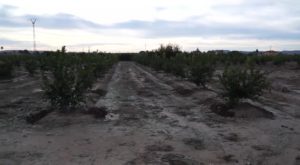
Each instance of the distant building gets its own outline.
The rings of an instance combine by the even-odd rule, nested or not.
[[[279,52],[271,50],[263,52],[262,51],[262,55],[267,56],[275,56],[279,54]]]

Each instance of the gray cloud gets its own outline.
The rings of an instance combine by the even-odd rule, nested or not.
[[[183,21],[172,21],[162,20],[148,21],[132,20],[130,21],[117,23],[109,26],[103,25],[87,20],[78,17],[70,14],[61,13],[54,15],[43,15],[37,16],[31,15],[15,16],[13,14],[14,6],[4,6],[0,7],[0,27],[9,27],[13,28],[26,27],[30,27],[29,19],[33,17],[37,17],[38,21],[38,27],[41,27],[51,29],[77,29],[92,30],[96,33],[99,30],[114,30],[125,29],[136,30],[144,32],[144,37],[150,38],[169,37],[228,37],[266,39],[281,39],[300,40],[300,29],[299,31],[300,21],[300,9],[292,7],[291,11],[286,11],[286,7],[282,7],[287,4],[275,2],[268,0],[262,1],[256,0],[246,1],[238,5],[228,5],[216,6],[212,9],[217,10],[225,13],[238,14],[244,15],[246,20],[242,23],[236,22],[237,23],[212,22],[204,19],[200,24],[198,20],[206,16],[194,16]],[[290,25],[285,30],[275,27],[258,24],[265,21],[278,24],[278,21],[284,22],[285,21],[289,23],[281,26]],[[252,15],[258,13],[258,17],[256,22],[247,21]],[[273,12],[278,11],[286,12],[286,15],[279,15]],[[284,0],[288,2],[292,2],[292,0]],[[293,5],[299,4],[300,1],[295,4]],[[161,8],[157,10],[165,10]],[[264,11],[268,11],[268,13],[264,13]],[[294,13],[299,13],[298,16]]]
[[[210,24],[198,23],[190,21],[191,20],[185,21],[171,21],[157,20],[152,22],[144,21],[140,21],[134,20],[136,21],[130,21],[117,24],[114,25],[113,28],[140,30],[145,31],[145,36],[148,37],[158,38],[159,37],[180,37],[184,36],[189,37],[196,37],[203,36],[201,37],[220,36],[234,36],[247,38],[270,39],[300,39],[300,32],[294,32],[282,31],[274,29],[256,27],[256,25],[251,25],[243,24],[245,25],[237,24],[216,23]]]
[[[300,1],[294,0],[283,0],[279,1],[269,0],[253,0],[249,1],[242,1],[241,3],[233,5],[216,5],[212,7],[212,10],[222,13],[227,14],[242,16],[246,19],[250,18],[254,16],[256,17],[254,19],[266,21],[279,21],[279,20],[288,18],[293,17],[299,18],[300,12]]]
[[[17,41],[4,38],[0,38],[0,44],[1,46],[6,45],[18,44],[23,43],[29,43],[25,41]]]
[[[12,11],[16,8],[12,6],[10,6],[5,5],[1,7],[0,14],[0,27],[12,27],[16,28],[25,27],[29,27],[30,25],[30,21],[28,21],[32,18],[37,18],[38,20],[38,26],[40,27],[52,29],[69,29],[88,28],[102,28],[104,27],[100,25],[91,21],[85,20],[70,14],[60,13],[59,13],[55,15],[40,15],[38,16],[32,15],[14,16]]]
[[[69,47],[86,47],[101,46],[105,46],[109,45],[120,46],[129,45],[125,43],[111,43],[105,42],[107,43],[101,42],[97,43],[84,43],[78,44],[68,45],[65,46]]]
[[[53,15],[49,15],[39,16],[37,17],[39,21],[39,26],[41,27],[53,29],[67,29],[86,28],[100,28],[104,27],[100,25],[91,21],[88,21],[75,16],[70,14],[60,13],[59,14]],[[28,16],[23,16],[27,19],[29,19],[36,16],[30,15],[26,15]]]
[[[6,49],[6,47],[13,47],[17,49],[22,49],[31,48],[33,44],[32,41],[25,41],[15,40],[4,38],[0,38],[0,46],[4,46],[4,49]],[[39,43],[38,41],[37,45],[40,47],[49,47],[49,45],[43,43]]]
[[[20,18],[16,17],[12,17],[14,16],[12,15],[11,11],[15,9],[16,7],[8,5],[2,5],[4,6],[0,6],[0,27],[17,27],[22,26],[22,23],[20,23]]]

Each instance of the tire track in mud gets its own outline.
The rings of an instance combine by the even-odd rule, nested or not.
[[[154,103],[152,104],[158,105],[161,109],[160,113],[172,120],[170,122],[162,121],[157,122],[167,123],[169,125],[166,129],[172,130],[175,126],[180,129],[173,133],[177,136],[181,136],[182,132],[186,132],[186,135],[182,136],[181,138],[189,137],[195,140],[204,140],[207,146],[213,150],[217,150],[223,153],[224,151],[221,144],[217,141],[219,141],[217,133],[214,131],[203,122],[195,122],[191,121],[186,117],[189,115],[194,115],[198,117],[201,121],[205,121],[205,117],[201,111],[204,108],[192,99],[194,98],[178,96],[175,89],[176,87],[167,84],[161,80],[151,73],[143,69],[135,64],[132,65],[136,70],[142,79],[146,79],[146,88],[153,89],[157,88],[162,90],[151,90],[154,99],[148,101]],[[189,114],[193,109],[201,113],[193,114]],[[181,114],[181,115],[176,113],[177,110],[181,110],[178,112],[183,112],[188,114]]]
[[[96,106],[105,106],[113,113],[118,113],[120,117],[118,121],[121,125],[128,122],[128,120],[134,119],[132,124],[149,135],[156,136],[162,139],[167,143],[178,143],[182,145],[178,149],[179,153],[182,147],[187,148],[192,147],[198,143],[204,143],[200,145],[205,145],[206,149],[200,152],[204,155],[203,157],[196,153],[193,153],[193,149],[188,151],[187,155],[194,155],[194,157],[201,157],[204,159],[216,159],[215,155],[223,155],[224,151],[218,139],[217,133],[214,131],[203,122],[197,122],[189,121],[187,117],[179,115],[175,113],[178,110],[189,112],[192,108],[197,111],[201,111],[202,107],[195,102],[193,98],[176,96],[176,93],[173,87],[167,84],[152,74],[144,70],[132,62],[122,62],[118,64],[112,79],[112,80],[108,86],[108,92],[104,99],[97,102]],[[199,118],[204,118],[198,114],[197,114]]]
[[[105,106],[113,113],[121,115],[114,125],[119,126],[124,126],[131,131],[131,137],[136,136],[139,131],[139,136],[150,137],[150,140],[139,145],[144,146],[145,151],[136,153],[138,161],[146,156],[154,153],[147,151],[147,146],[159,145],[166,146],[170,145],[174,148],[174,152],[183,155],[187,155],[192,159],[201,162],[208,162],[216,164],[229,164],[235,162],[237,157],[240,163],[257,162],[261,161],[266,162],[272,162],[272,159],[259,154],[261,152],[269,152],[270,156],[278,154],[279,150],[271,146],[279,141],[285,140],[277,135],[277,125],[281,124],[268,120],[260,120],[257,122],[250,122],[237,119],[227,119],[221,118],[219,123],[206,114],[208,107],[199,102],[197,97],[199,93],[208,92],[195,88],[192,95],[182,96],[176,91],[177,85],[180,81],[171,82],[167,79],[163,79],[159,76],[137,64],[130,62],[120,62],[117,66],[112,79],[108,86],[108,92],[104,99],[97,102],[97,106]],[[258,138],[256,134],[265,134],[262,139]],[[271,130],[260,126],[269,125]],[[284,159],[287,160],[289,156],[283,155]],[[158,159],[160,155],[156,155],[154,159]],[[234,121],[231,123],[225,124],[229,121]],[[278,148],[286,148],[284,145]],[[138,148],[130,148],[135,151]],[[161,152],[153,152],[156,154],[158,153],[163,154]],[[205,94],[199,96],[207,97]],[[267,146],[266,150],[263,145]]]

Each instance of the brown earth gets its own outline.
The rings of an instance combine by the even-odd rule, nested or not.
[[[231,165],[300,165],[300,71],[286,67],[268,68],[270,72],[269,77],[272,83],[272,91],[267,93],[258,101],[246,100],[235,108],[236,117],[223,117],[213,113],[210,107],[221,102],[218,94],[220,90],[216,78],[205,90],[189,82],[164,73],[154,71],[146,67],[130,62],[120,62],[103,78],[99,80],[87,95],[89,106],[105,107],[109,112],[105,119],[97,119],[92,116],[78,112],[70,114],[62,114],[58,112],[51,113],[33,125],[25,123],[25,117],[30,113],[46,109],[48,105],[42,98],[42,92],[39,78],[28,77],[26,73],[20,72],[17,78],[10,80],[0,80],[0,165],[32,165],[49,164],[66,165],[70,164],[121,165],[141,165],[145,164],[158,165]]]

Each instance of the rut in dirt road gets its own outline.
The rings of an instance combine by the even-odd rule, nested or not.
[[[139,119],[148,118],[151,120],[157,119],[160,115],[166,115],[177,120],[178,125],[185,126],[184,121],[180,122],[180,117],[174,114],[167,113],[168,111],[184,109],[188,109],[199,108],[198,101],[196,98],[184,97],[180,96],[172,86],[166,83],[145,70],[136,64],[131,62],[122,62],[118,64],[118,65],[112,78],[112,82],[108,85],[108,92],[105,98],[101,100],[96,104],[99,106],[105,106],[113,112],[118,110],[118,113],[122,113],[123,109],[132,109],[136,115],[146,115],[144,116],[135,116]],[[196,116],[200,118],[202,116]],[[125,108],[130,107],[132,108]]]
[[[207,103],[212,101],[217,97],[217,93],[199,88],[193,84],[176,78],[168,79],[169,75],[155,73],[147,68],[132,62],[120,62],[116,68],[114,75],[108,87],[108,92],[105,98],[97,103],[98,106],[106,106],[112,113],[120,115],[117,123],[135,127],[150,136],[156,136],[161,138],[168,144],[176,143],[175,145],[180,152],[199,161],[208,162],[212,160],[217,163],[230,163],[238,161],[239,163],[264,162],[275,162],[278,160],[262,156],[254,148],[261,143],[271,144],[287,140],[273,137],[273,128],[276,133],[276,127],[277,123],[267,119],[260,120],[255,124],[243,121],[237,125],[234,121],[236,119],[226,119],[212,114]],[[277,148],[267,147],[269,151],[275,154],[287,146],[286,144]],[[264,140],[257,139],[256,135],[265,133],[267,129],[272,132],[270,135],[266,134]],[[279,159],[291,162],[294,160],[287,155],[281,155],[284,157]],[[247,142],[238,142],[246,137],[254,140]],[[269,129],[264,127],[260,126],[265,124],[270,125]],[[182,95],[181,89],[189,95]],[[185,150],[185,147],[190,147],[190,150]],[[198,149],[198,153],[193,151]],[[264,144],[263,147],[268,146]]]
[[[193,97],[183,97],[179,95],[174,87],[161,80],[140,66],[132,62],[120,62],[117,67],[108,88],[108,92],[105,98],[98,101],[96,106],[105,106],[113,113],[119,115],[119,122],[137,126],[150,132],[157,130],[159,130],[168,138],[173,138],[173,136],[177,136],[176,138],[182,138],[184,140],[194,139],[195,143],[199,143],[205,138],[208,145],[212,148],[220,148],[219,144],[214,142],[214,139],[218,137],[206,125],[200,122],[190,122],[189,120],[199,121],[204,120],[204,117],[198,114],[193,116],[193,111],[199,111],[202,107],[198,104],[199,100]],[[190,90],[196,90],[195,85],[191,85],[195,88]],[[197,138],[201,136],[201,140]]]
[[[113,112],[119,115],[119,122],[123,124],[126,123],[131,123],[135,125],[146,129],[149,128],[151,132],[156,129],[162,131],[167,138],[172,138],[174,132],[178,137],[182,136],[187,137],[199,137],[203,138],[205,135],[209,139],[213,139],[212,131],[204,124],[198,123],[195,125],[186,120],[185,117],[173,113],[173,111],[180,113],[185,116],[183,113],[192,113],[192,109],[198,110],[200,105],[197,105],[197,99],[185,97],[176,96],[176,90],[172,87],[134,63],[130,62],[120,62],[117,67],[108,88],[108,92],[105,98],[97,103],[98,106],[105,106]],[[198,115],[191,119],[200,121],[202,116]],[[207,143],[214,144],[208,140]],[[216,148],[220,146],[212,146]]]

